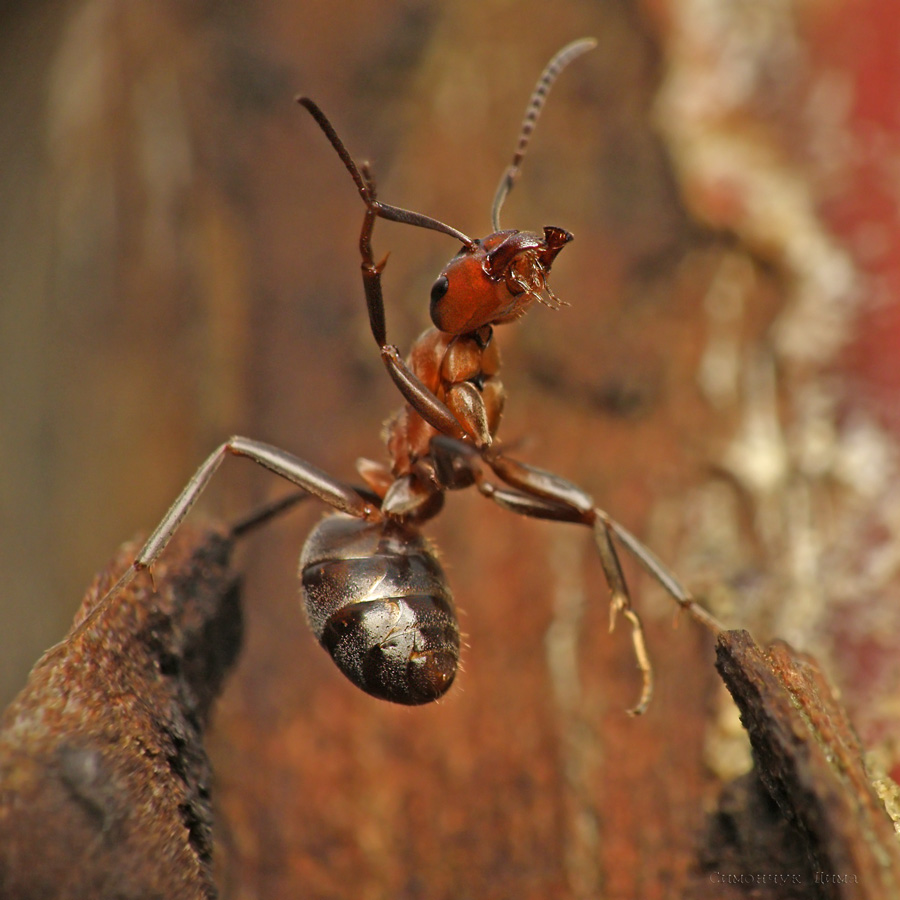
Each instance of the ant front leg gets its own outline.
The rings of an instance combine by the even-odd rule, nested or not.
[[[298,101],[310,114],[319,126],[337,153],[353,180],[366,208],[359,244],[363,282],[371,330],[391,377],[407,401],[423,419],[443,434],[462,440],[470,440],[471,436],[462,427],[447,405],[438,399],[407,366],[396,347],[387,343],[386,323],[381,285],[381,274],[386,262],[386,257],[376,264],[371,245],[371,239],[376,217],[400,223],[437,231],[455,238],[471,251],[477,247],[476,242],[455,228],[423,214],[386,204],[377,199],[375,182],[367,165],[358,165],[349,152],[328,118],[314,101],[307,97],[298,97]]]
[[[376,189],[373,177],[367,167],[363,166],[361,173],[366,189],[367,207],[360,236],[359,247],[362,260],[361,267],[364,290],[371,329],[389,374],[405,399],[423,419],[443,434],[462,440],[470,437],[447,405],[437,398],[407,366],[396,346],[387,342],[386,322],[381,281],[381,274],[387,261],[387,257],[375,263],[371,240],[375,221],[378,216],[377,207],[371,205],[375,200]]]
[[[381,520],[381,513],[377,506],[352,487],[337,480],[312,465],[285,451],[271,445],[245,437],[233,436],[217,448],[197,470],[139,552],[131,566],[99,601],[82,624],[81,630],[94,618],[98,611],[140,572],[150,569],[207,486],[226,457],[230,455],[245,457],[280,476],[327,503],[335,509],[361,519],[376,521]],[[291,504],[280,500],[262,515],[274,515]],[[256,519],[251,519],[246,527],[252,527]]]

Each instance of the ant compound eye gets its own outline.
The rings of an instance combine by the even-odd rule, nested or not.
[[[432,287],[430,297],[432,310],[442,299],[446,294],[449,288],[449,280],[445,275],[441,275],[434,283]]]

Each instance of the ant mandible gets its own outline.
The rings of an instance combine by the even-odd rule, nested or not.
[[[407,403],[385,426],[391,467],[361,459],[357,469],[366,486],[350,485],[281,449],[247,437],[231,436],[202,464],[120,579],[96,606],[95,613],[141,570],[149,570],[228,454],[247,457],[328,504],[336,512],[325,516],[308,538],[301,554],[300,573],[307,617],[315,635],[347,677],[370,695],[413,706],[439,699],[453,683],[458,664],[460,637],[450,589],[435,552],[419,528],[441,510],[446,492],[472,486],[499,506],[522,515],[591,527],[611,597],[610,628],[619,612],[628,619],[643,684],[633,715],[644,712],[652,695],[652,673],[640,620],[632,605],[613,539],[623,544],[681,606],[708,624],[714,622],[651,551],[598,507],[588,493],[564,478],[507,457],[496,440],[504,399],[493,327],[520,318],[535,301],[557,310],[562,304],[546,283],[552,263],[573,236],[562,228],[546,226],[541,234],[499,228],[499,213],[515,179],[551,83],[570,62],[596,45],[592,38],[565,45],[549,62],[530,97],[513,160],[502,176],[492,206],[492,233],[479,241],[429,216],[381,203],[369,168],[354,161],[325,114],[306,96],[297,99],[319,125],[354,180],[366,208],[359,242],[363,284],[371,329],[386,368]],[[430,312],[434,325],[417,339],[406,362],[387,340],[381,276],[386,260],[375,263],[371,235],[377,218],[440,231],[463,244],[440,274],[431,289]],[[504,483],[499,486],[485,478],[485,467]]]

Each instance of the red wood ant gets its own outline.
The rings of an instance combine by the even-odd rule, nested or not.
[[[332,507],[305,542],[300,565],[303,598],[311,629],[345,675],[368,694],[410,706],[433,701],[448,691],[457,671],[460,637],[450,589],[435,552],[419,528],[441,510],[446,492],[472,486],[503,508],[522,515],[591,527],[611,596],[611,627],[618,612],[630,621],[635,655],[644,681],[634,714],[644,712],[652,694],[652,669],[645,647],[641,622],[632,605],[613,539],[623,544],[680,605],[708,624],[712,619],[647,548],[599,508],[584,490],[559,476],[507,457],[496,440],[504,399],[493,327],[520,318],[535,301],[555,309],[562,305],[547,283],[551,265],[573,236],[559,227],[545,227],[542,234],[500,228],[499,213],[515,179],[551,83],[570,62],[596,45],[587,38],[563,47],[546,66],[529,101],[513,160],[503,174],[491,208],[493,233],[478,241],[429,216],[381,203],[369,168],[354,161],[325,114],[306,96],[298,100],[320,127],[352,176],[366,209],[359,242],[363,284],[371,329],[387,370],[406,402],[385,427],[391,467],[362,459],[357,467],[366,486],[353,486],[276,447],[237,435],[225,441],[198,469],[123,576],[97,607],[115,595],[137,572],[151,567],[227,455],[243,456],[276,473]],[[431,289],[430,312],[434,325],[417,339],[406,362],[387,340],[381,276],[386,261],[375,262],[371,235],[377,218],[439,231],[461,242],[462,247],[441,272]],[[485,478],[485,467],[504,483],[498,486]]]

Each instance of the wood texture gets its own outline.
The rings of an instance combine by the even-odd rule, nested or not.
[[[524,103],[543,64],[564,42],[592,33],[600,43],[555,86],[502,221],[511,226],[561,225],[576,236],[553,268],[553,290],[572,305],[555,314],[541,308],[498,334],[510,398],[501,433],[521,457],[576,481],[671,565],[728,622],[811,651],[838,685],[864,745],[897,775],[895,696],[900,686],[895,345],[899,248],[894,176],[898,132],[896,10],[892,0],[849,3],[612,2],[244,4],[65,2],[5,5],[2,26],[0,387],[2,678],[12,699],[41,650],[63,635],[84,583],[125,536],[153,526],[202,459],[231,432],[280,445],[343,478],[359,455],[380,458],[380,424],[398,403],[366,327],[356,245],[362,210],[346,173],[292,97],[302,91],[322,103],[353,152],[372,161],[382,197],[478,234],[487,231],[492,190],[512,151]],[[353,691],[307,634],[296,599],[296,557],[317,513],[312,504],[245,542],[247,637],[239,668],[219,702],[209,748],[217,776],[219,884],[230,896],[585,897],[745,896],[744,887],[711,883],[698,854],[724,805],[765,804],[746,776],[751,756],[714,672],[712,639],[686,621],[672,630],[673,606],[629,564],[658,677],[657,699],[643,720],[625,717],[639,689],[625,629],[608,636],[605,586],[587,537],[579,529],[515,519],[474,496],[456,496],[429,533],[438,541],[462,615],[464,668],[448,699],[430,710],[396,710]],[[427,323],[428,289],[455,246],[448,238],[379,222],[375,255],[391,252],[385,274],[388,335],[404,349]],[[228,460],[203,503],[233,518],[281,489],[253,466]]]
[[[84,619],[130,561],[137,547],[128,544],[92,584],[69,636],[39,659],[26,686],[0,720],[0,895],[11,898],[169,897],[204,898],[215,896],[212,867],[213,844],[210,764],[202,742],[211,706],[239,649],[242,624],[235,574],[226,567],[232,543],[220,532],[184,528],[155,572],[155,590],[144,574],[88,621]]]

